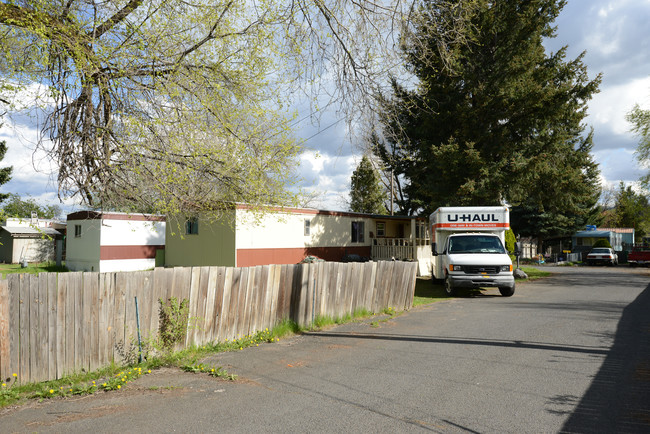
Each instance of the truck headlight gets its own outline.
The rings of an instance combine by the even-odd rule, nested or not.
[[[512,265],[502,265],[500,271],[505,272],[512,272]]]
[[[449,270],[452,271],[463,271],[462,266],[458,265],[449,264]]]

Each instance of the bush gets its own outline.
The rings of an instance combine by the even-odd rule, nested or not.
[[[516,239],[515,235],[512,229],[508,229],[505,234],[505,247],[508,252],[514,252]]]
[[[607,239],[598,239],[592,246],[593,248],[600,247],[612,248],[611,244],[610,243]]]

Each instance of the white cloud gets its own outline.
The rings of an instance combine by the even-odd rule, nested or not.
[[[311,203],[310,206],[331,210],[342,210],[347,207],[345,200],[349,191],[349,184],[351,175],[357,164],[356,158],[352,155],[344,156],[316,153],[312,151],[305,151],[301,158],[300,172],[303,179],[302,187],[305,191],[318,193],[318,198]]]
[[[633,80],[623,84],[610,86],[605,88],[599,93],[595,95],[589,105],[589,121],[593,124],[596,129],[603,128],[619,135],[626,135],[630,134],[630,125],[625,118],[626,114],[637,104],[645,108],[650,107],[650,76]]]
[[[630,182],[636,181],[642,175],[642,170],[634,157],[634,151],[623,148],[616,149],[607,149],[593,152],[595,161],[599,163],[601,171],[601,176],[609,183],[618,184],[619,181]]]

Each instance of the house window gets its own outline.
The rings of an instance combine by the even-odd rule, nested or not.
[[[418,222],[416,225],[416,239],[424,239],[428,238],[427,233],[427,227],[424,223]]]
[[[377,236],[380,237],[385,237],[386,233],[386,226],[385,222],[377,222],[376,225]]]
[[[75,238],[81,237],[82,235],[82,229],[81,225],[75,225]]]
[[[310,221],[309,219],[305,219],[304,222],[304,236],[309,236],[310,234]]]
[[[364,239],[365,225],[363,221],[353,221],[351,224],[351,238],[353,243],[363,243]]]
[[[198,234],[199,224],[198,217],[191,217],[193,218],[189,218],[186,222],[186,235],[194,234]]]

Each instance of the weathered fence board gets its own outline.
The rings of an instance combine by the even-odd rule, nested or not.
[[[9,370],[11,365],[10,340],[10,311],[9,288],[7,279],[0,282],[0,380],[3,381],[10,376]]]
[[[235,339],[270,328],[283,319],[291,319],[303,326],[310,324],[318,316],[341,317],[362,308],[377,312],[387,307],[401,309],[410,307],[413,300],[417,263],[391,262],[373,263],[320,263],[289,265],[269,265],[246,268],[212,267],[179,268],[125,273],[97,273],[91,272],[51,273],[11,275],[0,283],[0,375],[6,378],[17,372],[19,381],[24,383],[58,378],[79,370],[93,370],[115,361],[121,362],[115,346],[121,345],[127,348],[137,338],[136,296],[141,336],[148,338],[157,335],[159,323],[159,299],[165,301],[174,297],[180,302],[187,298],[189,305],[189,325],[183,345],[197,345]]]

